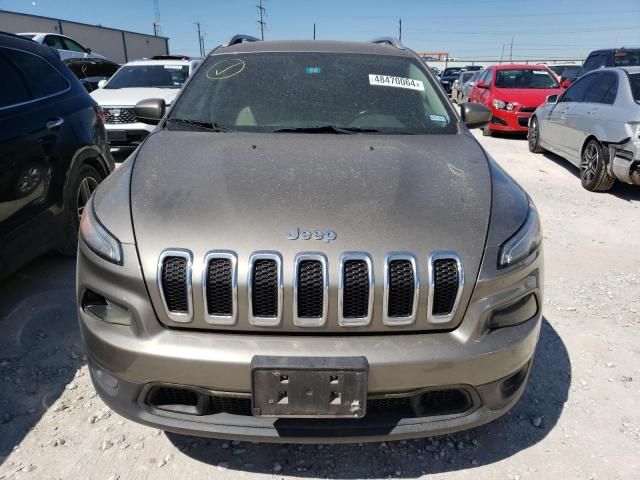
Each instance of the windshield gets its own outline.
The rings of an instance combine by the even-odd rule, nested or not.
[[[466,72],[461,75],[461,82],[464,83],[471,79],[474,75],[474,72]]]
[[[131,88],[140,87],[173,88],[178,89],[183,85],[189,75],[189,67],[185,65],[133,65],[122,67],[112,78],[104,88],[109,89]]]
[[[263,132],[311,130],[315,133],[345,133],[349,130],[370,133],[421,134],[434,133],[456,133],[456,117],[448,108],[419,61],[408,57],[357,54],[319,53],[266,53],[218,55],[209,58],[179,98],[168,119],[168,128],[204,128],[217,131],[233,130]]]
[[[640,66],[640,50],[626,50],[624,51],[616,51],[614,54],[614,66],[622,67],[627,66]]]
[[[443,76],[456,76],[460,74],[462,70],[461,68],[446,68],[444,71]]]
[[[547,70],[539,69],[510,69],[508,70],[498,70],[496,75],[495,88],[526,89],[549,89],[558,88],[558,83]]]

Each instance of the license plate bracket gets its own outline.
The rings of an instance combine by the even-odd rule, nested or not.
[[[366,413],[368,363],[365,357],[296,357],[254,356],[251,363],[252,387],[252,411],[254,416],[302,418],[362,418]]]

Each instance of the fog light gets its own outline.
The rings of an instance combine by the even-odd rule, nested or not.
[[[86,290],[83,296],[82,303],[82,308],[85,313],[88,313],[97,318],[108,323],[122,325],[131,325],[131,314],[127,308],[119,305],[103,296],[91,290]]]
[[[489,321],[488,326],[493,329],[509,326],[514,326],[525,322],[535,316],[538,312],[538,303],[535,294],[532,293],[516,301],[494,311]]]
[[[112,390],[116,390],[118,387],[118,379],[112,375],[101,369],[97,367],[92,366],[93,375],[96,382],[101,386],[103,390],[107,391]]]

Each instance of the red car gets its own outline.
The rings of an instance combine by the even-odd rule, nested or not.
[[[509,64],[490,66],[480,77],[474,86],[469,97],[470,102],[483,104],[491,110],[492,114],[491,122],[484,128],[483,134],[488,136],[495,132],[527,132],[529,118],[539,105],[545,102],[547,96],[560,93],[562,90],[555,74],[547,67],[543,65]]]

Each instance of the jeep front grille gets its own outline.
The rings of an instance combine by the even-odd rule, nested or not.
[[[207,322],[219,325],[231,325],[235,323],[237,315],[237,258],[233,252],[215,251],[207,254],[204,264],[203,281],[203,295],[206,305]]]
[[[370,257],[363,253],[348,253],[341,257],[339,297],[339,323],[343,326],[361,326],[368,325],[372,318],[374,287],[373,265]]]
[[[416,258],[409,254],[389,254],[385,264],[385,271],[384,308],[383,317],[385,324],[392,325],[406,325],[415,322],[418,299],[419,285]]]
[[[192,320],[191,279],[191,253],[183,250],[167,250],[162,253],[159,261],[158,276],[158,281],[163,302],[169,317],[173,320],[179,322],[188,322]]]
[[[251,324],[263,326],[276,326],[281,322],[282,302],[282,260],[278,253],[262,252],[253,255],[250,260],[249,276],[248,280],[249,304],[250,313],[249,318]]]
[[[294,303],[293,308],[294,324],[300,326],[321,326],[326,322],[328,305],[328,280],[327,261],[323,254],[299,254],[296,258],[294,268]]]
[[[447,323],[452,319],[458,304],[462,292],[463,280],[463,273],[461,261],[456,254],[447,252],[432,254],[429,264],[430,272],[430,288],[429,292],[430,302],[429,321],[432,323]]]

